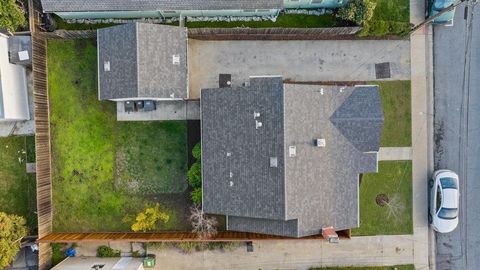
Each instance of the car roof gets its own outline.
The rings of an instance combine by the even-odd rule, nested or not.
[[[447,208],[458,208],[458,200],[459,194],[457,189],[453,189],[449,188],[447,189],[443,189],[442,206],[442,207]]]

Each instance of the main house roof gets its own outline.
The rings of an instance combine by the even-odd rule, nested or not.
[[[281,77],[251,77],[250,86],[215,89],[201,89],[203,209],[207,213],[228,215],[227,225],[229,230],[253,232],[295,237],[318,234],[322,227],[333,226],[338,230],[357,227],[359,223],[359,212],[358,197],[359,185],[358,178],[361,173],[377,171],[377,153],[380,143],[383,115],[378,87],[372,86],[345,87],[309,85],[283,84]],[[324,147],[317,146],[316,138],[325,143]]]
[[[77,12],[100,11],[139,11],[146,10],[150,11],[155,10],[227,10],[250,9],[279,9],[283,8],[283,0],[261,0],[257,1],[247,0],[41,0],[44,13],[45,12]]]
[[[181,27],[142,23],[131,23],[128,24],[99,29],[97,33],[99,82],[99,99],[152,98],[187,98],[187,28]]]

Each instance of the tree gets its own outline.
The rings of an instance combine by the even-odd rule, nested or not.
[[[169,221],[169,214],[160,211],[160,206],[158,203],[153,207],[147,208],[136,216],[134,225],[132,223],[131,229],[136,232],[141,231],[146,232],[144,231],[153,230],[156,228],[157,222],[161,221],[161,222],[165,223]]]
[[[200,239],[208,239],[216,235],[217,231],[216,227],[218,223],[214,217],[208,217],[203,211],[198,204],[190,208],[191,212],[190,219],[192,227],[192,232],[196,233]]]
[[[0,211],[0,269],[7,267],[14,258],[20,249],[21,242],[20,244],[21,239],[27,235],[27,231],[26,222],[24,218],[16,215],[10,215]]]
[[[17,5],[16,0],[0,0],[0,28],[4,28],[11,32],[15,31],[20,27],[26,25],[26,20],[24,12],[22,8]]]
[[[351,0],[344,8],[340,8],[336,16],[344,20],[347,20],[353,22],[358,25],[363,25],[371,19],[373,15],[376,6],[376,2],[371,0]]]

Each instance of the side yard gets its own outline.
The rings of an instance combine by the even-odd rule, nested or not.
[[[54,231],[129,231],[135,215],[159,203],[160,209],[169,215],[168,223],[157,225],[156,230],[189,229],[187,220],[190,201],[186,191],[187,147],[186,122],[117,122],[115,104],[111,102],[98,100],[96,46],[94,40],[77,40],[73,41],[48,41],[48,63],[51,119],[53,180]]]
[[[372,81],[368,84],[379,85],[385,119],[382,134],[381,147],[406,147],[411,146],[412,135],[411,134],[411,81]]]
[[[35,150],[34,137],[14,136],[16,137],[4,137],[0,138],[0,203],[0,211],[25,217],[30,234],[35,234],[37,229],[37,217],[35,212],[36,206],[36,188],[35,175],[26,173],[26,162],[35,162]]]
[[[385,161],[379,163],[379,173],[373,173],[363,174],[360,181],[360,227],[352,230],[352,236],[409,234],[413,234],[412,209],[412,161]]]

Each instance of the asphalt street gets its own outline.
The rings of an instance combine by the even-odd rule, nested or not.
[[[435,169],[450,169],[458,172],[460,179],[460,189],[461,197],[460,206],[459,225],[453,232],[446,234],[436,234],[437,245],[436,256],[436,263],[437,269],[480,269],[480,140],[480,17],[480,5],[467,11],[468,17],[465,21],[465,4],[457,7],[453,26],[434,26],[434,92],[435,112],[434,116],[435,140]]]

